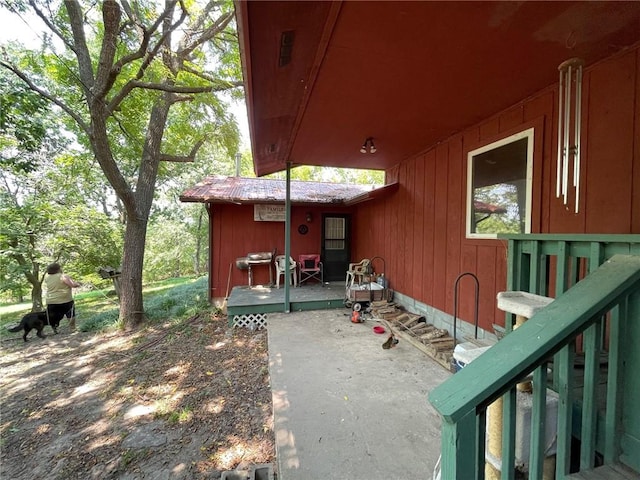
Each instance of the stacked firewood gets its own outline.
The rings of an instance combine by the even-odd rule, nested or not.
[[[427,322],[424,316],[408,312],[400,306],[394,303],[385,301],[373,301],[371,305],[371,313],[374,319],[382,321],[398,338],[403,339],[422,351],[449,370],[451,366],[451,362],[455,345],[454,339],[449,335],[447,330],[437,328]]]

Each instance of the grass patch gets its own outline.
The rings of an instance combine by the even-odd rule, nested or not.
[[[192,409],[188,407],[184,407],[179,410],[170,412],[167,416],[167,421],[172,424],[184,423],[190,421],[193,416]]]
[[[168,320],[177,323],[199,312],[208,310],[212,308],[208,300],[208,282],[206,277],[195,278],[175,278],[149,284],[143,287],[143,296],[145,313],[150,323],[154,323]],[[123,327],[118,320],[119,314],[119,307],[117,299],[112,290],[97,290],[79,293],[75,297],[77,316],[77,329],[86,332],[95,332],[113,330]],[[22,303],[0,306],[0,338],[5,338],[19,334],[6,332],[6,327],[17,323],[22,316],[31,310],[31,303]],[[66,321],[62,320],[63,327]]]

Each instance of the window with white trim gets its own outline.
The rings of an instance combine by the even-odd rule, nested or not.
[[[495,238],[500,233],[530,233],[531,219],[531,200],[533,157],[534,129],[531,128],[474,150],[468,153],[467,180],[467,205],[466,234],[468,238]]]

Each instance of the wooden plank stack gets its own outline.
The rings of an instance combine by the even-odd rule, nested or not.
[[[449,335],[447,330],[439,329],[427,322],[424,316],[408,312],[394,303],[382,300],[371,302],[371,313],[374,319],[381,320],[397,337],[410,343],[449,370],[451,369],[452,358],[455,345],[454,339]]]

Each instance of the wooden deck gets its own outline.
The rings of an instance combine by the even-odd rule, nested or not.
[[[237,315],[262,314],[277,312],[283,312],[285,302],[283,285],[279,289],[269,286],[236,286],[232,290],[227,303],[227,313],[230,318]],[[290,311],[297,311],[327,309],[331,309],[343,307],[346,295],[344,282],[330,282],[322,285],[318,283],[307,283],[297,287],[290,286]]]

